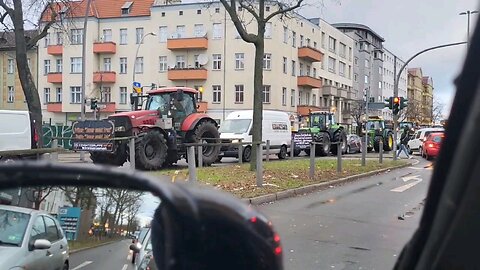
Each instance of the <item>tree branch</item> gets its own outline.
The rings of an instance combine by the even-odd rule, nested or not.
[[[56,21],[57,14],[51,4],[49,4],[49,6],[51,13],[50,21],[48,21],[48,22],[40,33],[36,36],[30,39],[27,44],[27,50],[28,50],[34,47],[40,39],[44,38],[48,33],[48,31],[50,28]]]
[[[296,4],[287,8],[284,9],[282,5],[279,3],[278,2],[279,7],[280,8],[276,11],[270,14],[265,20],[265,22],[268,22],[269,20],[277,15],[282,14],[284,14],[288,12],[298,8],[300,7],[304,0],[298,0]]]
[[[12,18],[13,21],[14,11],[14,10],[6,4],[4,0],[0,0],[0,8],[1,6],[4,10],[5,8],[6,13],[8,13]]]
[[[256,43],[257,41],[257,36],[253,34],[247,33],[240,20],[236,12],[236,0],[230,0],[230,4],[225,0],[220,0],[226,10],[229,14],[238,32],[243,40],[249,43]]]
[[[258,21],[260,19],[258,14],[255,11],[252,5],[251,4],[247,5],[246,6],[245,1],[240,1],[238,2],[240,6],[244,9],[245,9]]]

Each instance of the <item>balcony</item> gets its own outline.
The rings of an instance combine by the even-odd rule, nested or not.
[[[205,37],[191,37],[189,38],[180,38],[168,39],[167,42],[167,48],[170,50],[181,50],[196,49],[200,49],[204,50],[208,49],[208,39]]]
[[[100,107],[100,112],[112,113],[116,112],[116,103],[114,102],[109,102],[107,103],[98,103],[99,109]]]
[[[298,58],[301,58],[311,62],[318,62],[322,61],[323,55],[323,53],[322,53],[316,49],[309,47],[302,47],[298,48]]]
[[[335,86],[329,85],[325,85],[323,86],[322,87],[322,95],[329,96],[337,96],[338,94],[338,90]]]
[[[47,53],[51,55],[62,55],[63,53],[63,45],[49,45],[47,48]]]
[[[207,78],[207,70],[205,69],[193,68],[188,68],[184,69],[169,69],[168,72],[168,79],[171,80],[206,80]]]
[[[307,76],[298,76],[297,79],[297,85],[300,86],[308,87],[313,88],[318,88],[322,87],[322,81],[319,79],[313,77]]]
[[[93,47],[93,52],[99,54],[115,54],[116,52],[116,43],[112,42],[94,42]]]
[[[338,97],[345,98],[349,97],[348,96],[348,90],[343,88],[339,88],[338,91]]]
[[[202,113],[206,113],[208,109],[208,102],[204,101],[198,101],[197,104],[197,112]]]
[[[47,105],[47,111],[50,112],[62,112],[62,102],[49,102]]]
[[[47,74],[47,82],[50,83],[61,84],[62,82],[62,73],[60,72],[52,72]]]
[[[99,72],[94,72],[93,75],[93,82],[96,83],[115,83],[116,81],[116,74],[115,72],[107,71],[103,71]]]

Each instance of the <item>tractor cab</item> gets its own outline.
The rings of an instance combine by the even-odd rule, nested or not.
[[[331,126],[335,125],[335,120],[334,115],[328,112],[311,112],[308,117],[307,122],[308,120],[308,128],[316,129],[321,130],[326,130],[330,128]]]

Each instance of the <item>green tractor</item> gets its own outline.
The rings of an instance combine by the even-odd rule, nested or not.
[[[298,130],[298,132],[293,135],[295,145],[294,154],[298,154],[303,150],[308,156],[310,153],[310,143],[312,140],[320,144],[315,145],[315,155],[321,156],[325,156],[332,152],[333,154],[337,154],[337,148],[334,144],[333,148],[331,143],[340,142],[341,149],[342,153],[346,153],[347,143],[346,133],[344,127],[335,122],[335,118],[333,113],[321,111],[323,112],[310,112],[307,119],[307,127],[303,127]]]
[[[375,152],[380,152],[380,140],[383,144],[383,151],[391,151],[393,148],[393,141],[394,143],[393,133],[392,129],[386,127],[385,122],[381,117],[373,116],[369,118],[366,124],[366,130],[368,138],[368,142],[367,149],[369,151],[375,150]]]

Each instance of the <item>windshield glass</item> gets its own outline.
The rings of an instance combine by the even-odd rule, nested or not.
[[[223,121],[219,129],[220,134],[221,133],[233,133],[238,134],[247,133],[250,126],[251,120],[249,119],[228,119],[224,121]]]
[[[311,119],[310,119],[312,128],[313,127],[324,127],[325,125],[325,119],[326,115],[316,114],[317,115],[313,114],[315,115],[311,115]]]
[[[30,215],[28,214],[12,211],[0,209],[0,246],[11,245],[20,246],[23,240],[25,233],[30,217]]]
[[[373,130],[383,128],[383,122],[376,121],[372,121],[367,123],[367,129],[369,130]]]
[[[146,107],[146,110],[161,110],[162,112],[167,110],[170,102],[170,95],[168,94],[163,94],[161,95],[151,95],[148,100]]]

